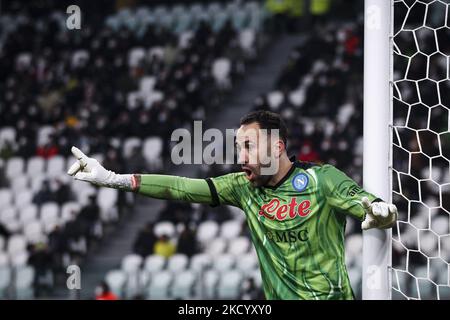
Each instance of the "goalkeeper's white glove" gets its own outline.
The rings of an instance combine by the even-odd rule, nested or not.
[[[375,202],[371,203],[367,197],[362,197],[362,205],[366,213],[364,222],[362,222],[361,227],[364,231],[372,228],[385,229],[393,227],[397,219],[398,214],[396,206],[394,204],[390,204],[383,202]]]
[[[88,157],[80,150],[74,146],[70,149],[77,160],[74,164],[72,164],[67,173],[72,176],[77,180],[89,182],[98,186],[108,187],[127,190],[134,190],[135,182],[133,175],[129,174],[116,174],[115,172],[105,169],[96,159]]]

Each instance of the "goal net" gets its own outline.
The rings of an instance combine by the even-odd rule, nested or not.
[[[450,167],[450,81],[449,77],[450,51],[450,0],[394,0],[393,5],[393,84],[392,176],[392,198],[399,210],[399,217],[397,225],[392,232],[392,299],[450,299]]]

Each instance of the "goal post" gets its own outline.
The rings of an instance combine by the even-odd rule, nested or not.
[[[363,183],[364,189],[380,197],[385,201],[391,201],[391,154],[390,150],[391,142],[391,131],[390,127],[392,115],[391,101],[392,47],[391,43],[392,27],[392,0],[365,0],[364,11],[364,96],[363,163]],[[363,232],[362,286],[362,300],[391,299],[391,294],[390,268],[391,264],[391,230],[384,230],[372,229]]]

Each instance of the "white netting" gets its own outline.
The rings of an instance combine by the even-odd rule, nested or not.
[[[450,88],[449,70],[450,40],[450,0],[432,0],[425,1],[403,0],[394,2],[394,27],[393,56],[394,62],[393,111],[393,201],[399,209],[399,221],[393,230],[392,293],[393,299],[450,299],[449,267],[450,255]]]

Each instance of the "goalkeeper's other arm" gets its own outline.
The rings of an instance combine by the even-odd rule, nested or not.
[[[71,150],[77,161],[68,169],[68,174],[72,176],[77,180],[86,181],[98,186],[113,188],[126,191],[132,191],[153,198],[173,200],[180,200],[199,203],[213,204],[213,201],[209,184],[213,183],[205,179],[194,179],[183,177],[167,175],[147,174],[118,174],[112,171],[105,169],[96,159],[86,156],[82,151],[73,146]]]

